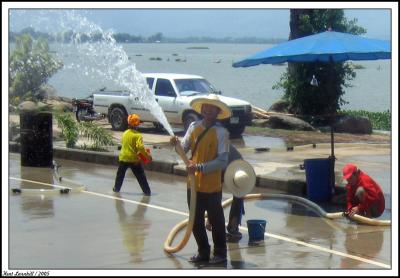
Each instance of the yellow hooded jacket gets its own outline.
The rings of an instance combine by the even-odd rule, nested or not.
[[[121,150],[119,154],[119,161],[127,162],[132,163],[136,163],[140,162],[139,154],[141,154],[148,159],[151,160],[151,155],[147,153],[144,146],[143,141],[142,135],[137,131],[133,129],[128,129],[123,133]]]

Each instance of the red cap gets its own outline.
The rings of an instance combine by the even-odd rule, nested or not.
[[[346,164],[343,169],[343,178],[347,180],[348,179],[349,179],[351,175],[357,171],[357,167],[353,164],[349,163],[350,164]]]

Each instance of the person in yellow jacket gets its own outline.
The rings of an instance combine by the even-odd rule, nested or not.
[[[211,264],[215,264],[226,263],[227,257],[227,252],[225,228],[225,219],[223,209],[221,204],[222,198],[222,172],[227,166],[229,150],[229,136],[228,132],[218,120],[226,119],[231,116],[230,108],[215,95],[211,94],[206,97],[193,100],[190,104],[195,111],[202,116],[202,119],[191,123],[181,143],[176,136],[171,137],[170,142],[173,145],[180,143],[185,152],[191,151],[192,156],[187,167],[188,174],[195,174],[196,207],[193,228],[193,232],[198,248],[197,253],[188,260],[193,263],[200,263],[207,262]],[[209,220],[212,227],[212,235],[214,246],[214,256],[210,260],[210,247],[205,227],[205,221],[204,219],[205,211],[207,211]],[[190,203],[191,190],[187,189],[187,199]]]
[[[113,189],[114,192],[119,192],[121,188],[125,175],[127,169],[130,168],[137,179],[140,186],[142,190],[145,195],[150,196],[151,192],[141,161],[145,163],[149,163],[152,159],[152,158],[148,149],[147,151],[144,147],[142,135],[135,129],[140,123],[140,117],[136,114],[132,114],[128,116],[128,129],[123,133],[121,150],[119,154],[119,165]]]

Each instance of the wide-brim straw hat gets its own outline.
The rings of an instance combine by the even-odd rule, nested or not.
[[[213,94],[209,94],[208,96],[200,98],[195,99],[190,102],[190,106],[198,113],[201,114],[201,108],[203,104],[208,104],[213,105],[221,109],[217,117],[220,120],[228,118],[231,116],[231,111],[229,107],[223,102],[221,101],[217,95]]]
[[[231,162],[226,169],[224,175],[224,183],[225,189],[232,193],[236,197],[240,198],[251,192],[254,187],[256,183],[256,175],[254,170],[252,166],[246,161],[241,159],[238,159]]]

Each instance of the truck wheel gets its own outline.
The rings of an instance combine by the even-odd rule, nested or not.
[[[232,138],[236,138],[241,136],[245,129],[245,125],[229,125],[227,128],[230,134],[231,139]]]
[[[196,114],[194,112],[190,112],[188,113],[184,116],[183,123],[184,128],[185,132],[186,132],[191,123],[200,119],[200,117]]]
[[[127,129],[128,126],[127,121],[127,115],[123,108],[118,107],[116,107],[112,109],[110,115],[110,120],[112,127],[113,130],[123,131]]]
[[[164,129],[163,125],[158,122],[153,122],[154,127],[155,127],[158,132],[163,132],[164,130]]]

